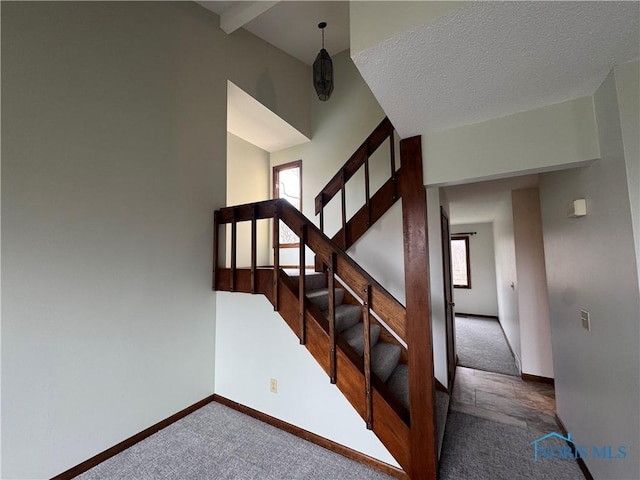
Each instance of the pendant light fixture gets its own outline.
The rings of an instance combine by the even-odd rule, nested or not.
[[[333,70],[332,61],[327,51],[324,47],[324,29],[328,24],[325,22],[321,22],[318,26],[322,31],[322,47],[313,64],[313,84],[319,99],[322,101],[327,101],[330,97],[333,91],[334,86],[333,79]]]

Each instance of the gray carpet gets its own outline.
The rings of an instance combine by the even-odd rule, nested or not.
[[[82,480],[113,479],[141,480],[172,479],[188,480],[209,479],[252,479],[267,480],[302,479],[390,479],[391,477],[224,406],[213,401],[197,411],[77,477]]]
[[[439,480],[524,480],[528,479],[543,480],[584,480],[584,476],[574,460],[556,459],[540,459],[534,462],[534,450],[530,443],[548,432],[512,426],[457,412],[450,412],[446,427],[444,442],[440,464]],[[545,441],[545,447],[555,444],[566,445],[559,439],[550,439]]]
[[[515,361],[498,320],[474,317],[455,317],[456,341],[456,352],[458,356],[458,365],[486,371],[518,376],[519,374]]]

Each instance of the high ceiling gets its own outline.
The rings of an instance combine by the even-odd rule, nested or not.
[[[246,9],[257,2],[229,1],[196,1],[202,6],[224,17],[239,16],[249,20],[241,27],[307,64],[312,64],[321,47],[321,33],[317,25],[324,20],[327,24],[325,31],[325,47],[332,56],[349,48],[349,1],[297,1],[259,2],[265,11],[250,19],[251,15],[243,14],[242,8]]]
[[[402,136],[406,137],[478,122],[593,94],[613,66],[640,57],[640,10],[638,1],[615,2],[605,1],[518,1],[512,2],[472,1],[460,3],[460,8],[413,28],[354,55],[354,61],[379,102]],[[221,26],[242,27],[306,63],[312,64],[320,45],[319,21],[327,21],[326,46],[331,56],[349,48],[349,3],[342,1],[253,1],[198,1],[201,5],[221,15]],[[395,2],[400,10],[406,2]]]
[[[636,1],[621,2],[599,1],[516,1],[512,2],[472,1],[460,3],[460,7],[353,55],[353,59],[365,80],[402,137],[424,134],[504,116],[593,94],[613,66],[640,58],[640,3]],[[319,21],[327,21],[325,44],[330,54],[334,55],[350,47],[349,2],[259,1],[197,1],[221,16],[221,27],[229,33],[241,27],[310,65],[320,48]],[[524,178],[447,188],[451,206],[451,218],[454,223],[491,222],[497,207],[513,189],[537,185],[537,177]],[[403,8],[403,2],[395,2],[394,8]]]

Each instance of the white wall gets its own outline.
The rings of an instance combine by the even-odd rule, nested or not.
[[[521,340],[521,365],[523,373],[549,378],[553,378],[553,363],[546,276],[539,191],[537,187],[512,191],[512,200],[518,295],[518,312]]]
[[[586,97],[482,122],[428,134],[422,136],[423,156],[428,159],[424,169],[424,182],[426,186],[449,185],[511,176],[515,173],[524,174],[563,168],[567,165],[583,164],[599,157],[596,128],[592,98]]]
[[[615,77],[617,93],[619,101],[619,111],[627,174],[627,180],[631,210],[637,267],[640,273],[640,143],[638,133],[640,129],[640,63],[636,61],[615,67]]]
[[[505,334],[515,356],[520,370],[521,349],[520,340],[521,335],[520,328],[518,302],[518,287],[516,265],[516,256],[513,223],[513,212],[510,192],[503,196],[504,197],[493,223],[493,228],[498,309],[498,316]]]
[[[594,96],[602,158],[589,167],[541,175],[540,190],[554,360],[557,412],[577,443],[584,445],[626,445],[628,456],[623,460],[584,459],[594,478],[640,478],[639,453],[640,403],[639,356],[640,334],[640,300],[627,181],[627,172],[614,75],[610,74]],[[588,215],[581,218],[567,218],[566,205],[577,198],[586,198]],[[591,332],[583,329],[580,319],[580,309],[591,312]]]
[[[372,431],[367,430],[364,422],[336,386],[331,384],[327,375],[304,347],[300,345],[298,339],[264,296],[234,293],[218,292],[217,299],[218,318],[216,328],[216,372],[215,389],[218,394],[312,432],[393,465],[399,466]],[[277,380],[278,391],[275,395],[269,391],[271,378]],[[234,368],[223,368],[230,365]]]
[[[498,309],[496,285],[496,267],[493,237],[493,226],[489,223],[464,224],[452,226],[451,234],[466,232],[477,232],[477,234],[469,237],[469,241],[471,277],[471,289],[454,288],[454,296],[455,308],[457,312],[494,316],[498,317]]]
[[[271,181],[268,152],[230,133],[227,133],[227,180],[226,184],[227,192],[226,205],[230,206],[266,200],[271,197],[270,188]],[[247,267],[251,265],[251,222],[242,222],[237,225],[237,267]],[[271,232],[269,220],[258,220],[257,225],[257,252],[256,259],[258,266],[270,265],[270,248]],[[229,225],[225,227],[227,241],[226,256],[226,265],[230,267],[230,256],[231,229]]]
[[[310,115],[303,105],[291,105],[286,99],[309,87],[293,85],[293,79],[308,78],[309,67],[242,31],[230,38],[217,28],[217,17],[194,3],[146,2],[18,2],[2,4],[2,233],[2,478],[50,478],[214,392],[214,362],[215,294],[211,292],[212,211],[225,204],[226,150],[226,70],[233,62],[235,82],[257,85],[262,77],[270,81],[280,109],[298,129]],[[240,41],[247,54],[230,57],[228,51]],[[275,73],[272,78],[261,76],[267,69]]]

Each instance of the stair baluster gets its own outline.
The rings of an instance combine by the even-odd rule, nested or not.
[[[348,247],[347,239],[346,224],[346,192],[345,183],[346,185],[345,171],[346,170],[342,169],[341,182],[341,211],[342,225],[342,229],[344,233],[343,238],[343,249],[346,251]]]
[[[231,224],[231,274],[230,291],[235,291],[236,284],[237,260],[237,210],[235,207],[233,210],[233,218]]]
[[[335,316],[335,277],[336,257],[335,253],[332,252],[329,257],[328,274],[328,287],[329,309],[329,326],[330,348],[330,383],[335,384],[337,379],[336,368],[336,339]]]
[[[279,229],[280,207],[280,203],[274,203],[273,224],[273,254],[274,258],[273,275],[273,299],[274,311],[279,311],[279,269],[280,271],[279,262],[279,253],[280,248],[279,241]]]
[[[306,343],[306,323],[305,312],[306,308],[305,281],[305,251],[307,240],[307,224],[302,224],[300,229],[299,248],[299,305],[300,327],[300,344],[303,345]]]
[[[251,223],[251,293],[254,294],[256,293],[256,279],[257,275],[256,271],[257,265],[256,267],[257,259],[256,257],[257,253],[257,207],[255,204],[252,210]]]
[[[366,423],[367,429],[372,430],[373,428],[373,409],[372,398],[371,375],[371,341],[370,318],[370,313],[369,306],[371,302],[371,286],[367,285],[364,289],[363,320],[364,348],[364,371],[365,379]]]

